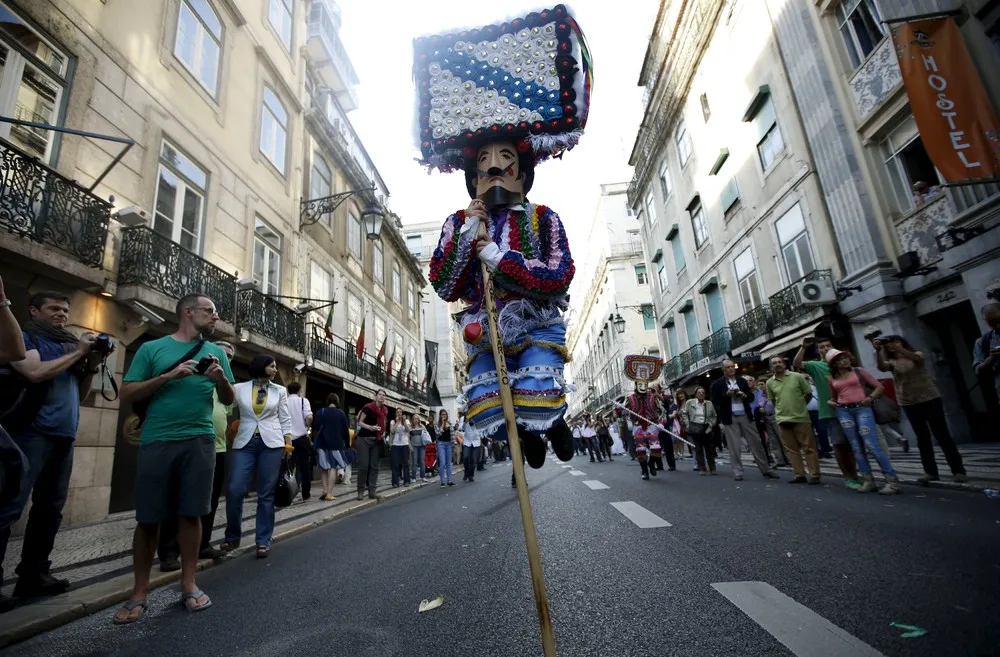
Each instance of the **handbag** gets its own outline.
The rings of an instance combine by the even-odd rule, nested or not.
[[[299,485],[295,476],[295,467],[291,457],[284,456],[281,463],[278,480],[276,485],[274,497],[274,506],[278,508],[289,507],[299,491]]]
[[[422,445],[427,446],[433,442],[429,433],[426,429],[423,429],[421,436]]]
[[[873,411],[877,424],[890,424],[900,422],[900,408],[897,402],[884,394],[877,399],[873,399],[871,407]],[[870,396],[874,389],[860,374],[858,369],[854,368],[855,373],[865,391],[866,396]]]

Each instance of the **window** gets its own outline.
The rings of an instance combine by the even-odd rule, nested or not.
[[[775,111],[771,98],[767,97],[754,116],[753,121],[756,131],[758,159],[763,170],[768,171],[784,148],[783,137],[777,124]]]
[[[692,348],[700,341],[696,315],[693,308],[688,308],[690,309],[682,313],[685,319],[685,323],[688,343],[688,348]]]
[[[704,297],[709,320],[710,329],[713,333],[720,330],[726,326],[724,305],[719,287],[716,285],[704,293]]]
[[[660,164],[659,175],[659,180],[662,197],[665,203],[672,193],[672,183],[666,159]]]
[[[668,289],[668,281],[665,269],[665,264],[662,259],[657,262],[657,273],[660,290],[661,295],[666,293]]]
[[[412,370],[418,377],[419,373],[419,368],[417,367],[416,348],[415,346],[411,344],[408,349],[408,361],[409,365],[405,374],[410,374],[408,373]]]
[[[271,25],[279,37],[286,50],[291,51],[292,28],[293,22],[293,0],[269,0],[269,5],[268,18]]]
[[[711,112],[707,96],[704,92],[700,97],[700,103],[704,120],[706,124],[711,116]]]
[[[260,139],[260,150],[281,173],[285,174],[286,141],[288,122],[288,116],[284,106],[273,91],[269,87],[265,87],[263,94]]]
[[[208,174],[171,144],[165,141],[161,145],[158,182],[155,194],[153,227],[154,231],[172,240],[193,253],[199,253],[204,211],[205,191],[207,187]]]
[[[732,177],[720,191],[720,205],[723,210],[726,221],[730,220],[736,213],[740,206],[740,192],[735,177]]]
[[[695,239],[695,244],[697,250],[707,243],[709,236],[706,217],[700,199],[696,199],[689,208],[690,215]]]
[[[416,315],[416,299],[415,288],[411,282],[408,286],[407,294],[408,306],[408,313],[411,319],[414,319]]]
[[[209,93],[214,98],[217,94],[222,36],[222,24],[218,15],[207,0],[180,0],[177,30],[174,53],[177,58]]]
[[[403,347],[403,337],[397,330],[394,335],[393,352],[391,354],[397,358],[396,366],[397,374],[402,365],[402,359],[405,359],[405,355]]]
[[[384,287],[384,267],[383,248],[380,240],[373,240],[373,256],[372,260],[373,276],[375,282]]]
[[[648,281],[647,278],[647,271],[645,265],[635,265],[634,268],[636,279],[637,285],[646,285]]]
[[[644,329],[648,331],[651,330],[655,330],[656,324],[655,313],[654,313],[652,304],[642,304],[641,309],[644,322]]]
[[[275,231],[258,216],[255,223],[253,259],[253,280],[259,290],[266,294],[280,294],[281,238]]]
[[[333,178],[332,173],[327,163],[318,153],[314,153],[313,161],[310,176],[310,184],[309,199],[318,199],[327,197],[333,195]],[[329,226],[332,222],[333,213],[326,213],[322,220]]]
[[[797,203],[776,222],[776,226],[780,246],[788,277],[789,282],[798,281],[815,269],[803,216],[800,208]]]
[[[881,40],[885,34],[882,27],[880,17],[874,0],[845,0],[837,8],[837,14],[841,35],[844,40],[848,55],[853,67],[857,68]]]
[[[414,235],[408,235],[406,239],[408,249],[415,257],[420,258],[423,250],[423,236],[419,233]]]
[[[311,260],[310,265],[310,288],[309,297],[318,300],[333,301],[334,280],[334,276],[325,269],[317,262]],[[310,321],[324,326],[330,311],[330,306],[312,311]],[[313,306],[322,305],[323,302],[317,301],[313,301]]]
[[[930,186],[939,185],[940,178],[922,142],[914,118],[910,116],[887,136],[882,145],[885,161],[896,199],[897,208],[901,212],[907,212],[915,207],[913,185],[917,182],[923,182]]]
[[[393,263],[392,280],[392,294],[393,298],[397,303],[401,303],[401,277],[400,268],[398,262]]]
[[[347,227],[348,248],[350,253],[360,259],[362,259],[362,226],[361,221],[356,211],[352,208],[349,212],[348,216]]]
[[[691,138],[686,128],[685,122],[681,121],[676,130],[675,135],[675,140],[680,164],[682,168],[686,166],[691,157],[692,151],[692,145]]]
[[[363,318],[363,311],[361,299],[352,293],[348,292],[347,299],[347,312],[348,338],[351,344],[357,344]]]
[[[749,247],[734,259],[734,266],[743,308],[745,312],[749,311],[761,305],[761,301],[754,260],[751,249]]]
[[[679,342],[676,328],[674,324],[669,324],[666,328],[667,339],[671,357],[677,357],[680,353]]]
[[[656,225],[657,217],[655,206],[655,201],[652,192],[648,192],[645,197],[645,207],[646,213],[650,226]]]
[[[670,243],[675,266],[675,272],[679,274],[681,272],[686,268],[686,263],[679,231],[674,230],[668,239]]]
[[[16,15],[0,5],[0,115],[26,121],[56,125],[59,121],[58,111],[61,105],[68,59],[29,26],[19,20]],[[52,131],[3,123],[0,127],[0,135],[30,155],[47,162],[51,152]]]
[[[376,355],[386,341],[386,321],[381,317],[375,314],[374,319],[374,333],[373,331],[375,353]],[[383,360],[388,358],[390,354],[383,354]]]

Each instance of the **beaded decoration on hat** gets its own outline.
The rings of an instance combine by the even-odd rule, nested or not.
[[[564,5],[560,5],[500,24],[414,40],[414,76],[418,94],[417,121],[422,165],[445,172],[461,169],[470,149],[499,138],[515,142],[520,150],[533,150],[536,163],[576,146],[586,124],[593,78],[590,53],[581,29]]]

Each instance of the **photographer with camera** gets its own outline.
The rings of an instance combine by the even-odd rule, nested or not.
[[[201,517],[209,513],[216,457],[213,411],[215,396],[222,405],[233,404],[235,395],[228,357],[221,347],[205,339],[212,334],[219,319],[214,302],[202,294],[188,294],[177,302],[178,329],[172,334],[143,344],[135,354],[121,389],[121,402],[133,404],[133,410],[145,410],[139,443],[134,491],[137,523],[133,542],[134,588],[131,597],[114,615],[115,624],[135,623],[146,610],[151,566],[156,551],[160,524],[175,516],[179,517],[178,539],[181,561],[181,602],[188,612],[202,611],[212,605],[209,597],[196,586],[195,579],[202,530]]]
[[[25,347],[25,359],[11,362],[10,366],[17,376],[10,379],[12,386],[21,386],[19,403],[3,417],[3,425],[27,458],[28,468],[15,498],[0,509],[0,564],[4,557],[12,526],[19,518],[30,496],[33,502],[26,526],[14,597],[25,598],[62,593],[69,588],[69,580],[54,578],[49,571],[49,558],[62,518],[62,512],[68,493],[73,460],[73,448],[80,415],[80,403],[87,395],[102,358],[114,350],[108,337],[86,333],[79,338],[66,330],[70,309],[69,296],[56,292],[42,292],[32,296],[29,302],[30,320],[24,324],[22,335]]]

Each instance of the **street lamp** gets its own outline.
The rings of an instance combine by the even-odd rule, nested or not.
[[[621,315],[621,314],[616,312],[613,322],[616,332],[620,335],[625,332],[626,325],[626,321]]]
[[[620,309],[632,309],[646,317],[655,318],[655,312],[651,304],[632,305],[620,306],[616,302],[615,307],[616,312],[613,318],[609,317],[612,321],[619,336],[624,333],[626,326],[626,320],[620,315]]]
[[[380,238],[380,233],[385,216],[385,212],[380,204],[373,202],[369,202],[364,209],[362,213],[362,220],[365,226],[367,239],[372,240],[376,240]]]
[[[324,197],[306,200],[302,200],[300,204],[300,230],[305,227],[317,223],[322,216],[333,212],[346,200],[355,194],[368,193],[374,195],[376,187],[373,181],[371,187],[346,191]],[[369,239],[377,239],[381,228],[382,220],[386,214],[379,203],[372,201],[365,208],[362,214],[366,227]]]

